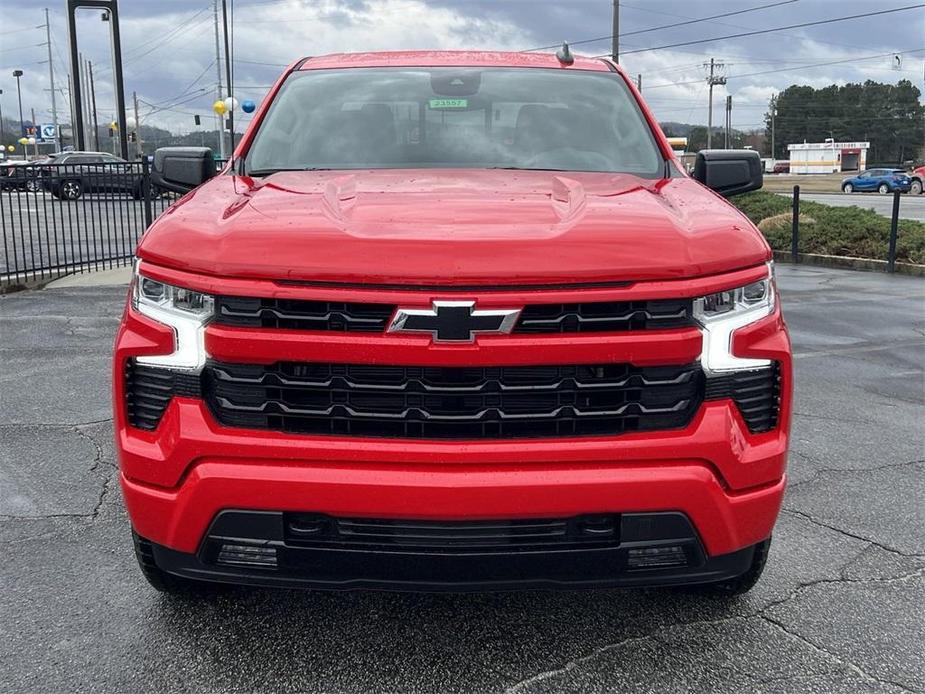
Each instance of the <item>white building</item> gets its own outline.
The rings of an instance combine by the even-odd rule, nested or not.
[[[866,169],[867,155],[870,142],[837,142],[828,138],[824,143],[813,143],[791,144],[788,147],[790,158],[790,174],[807,174],[830,173],[860,171]]]

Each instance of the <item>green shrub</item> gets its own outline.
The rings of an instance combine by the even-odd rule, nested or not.
[[[808,201],[801,201],[801,221],[811,217],[812,223],[800,223],[800,252],[886,260],[891,220],[873,211],[856,207],[836,207]],[[755,191],[730,200],[757,225],[764,220],[789,213],[792,205],[790,198],[764,191]],[[897,261],[925,264],[925,224],[910,220],[900,219],[897,243]],[[765,224],[763,233],[774,250],[790,250],[791,233],[789,224],[779,223]]]

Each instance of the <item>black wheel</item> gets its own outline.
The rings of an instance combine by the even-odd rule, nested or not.
[[[26,190],[33,193],[37,192],[41,189],[41,185],[37,180],[33,179],[28,179],[25,185]]]
[[[853,193],[854,189],[852,184],[850,183],[845,183],[842,187],[842,191],[845,193],[849,194]]]
[[[890,191],[890,190],[889,186],[885,183],[881,183],[878,187],[878,193],[882,195],[887,195]]]
[[[916,195],[922,194],[923,190],[923,182],[920,180],[915,180],[911,183],[910,192],[911,194]]]
[[[62,182],[59,186],[59,192],[58,197],[64,200],[76,200],[82,195],[83,191],[82,185],[80,181],[75,179],[69,179]]]
[[[166,594],[178,596],[203,596],[223,586],[217,584],[195,581],[167,573],[158,567],[155,561],[151,542],[137,534],[132,530],[134,545],[135,555],[142,574],[149,584],[158,591]]]
[[[753,556],[751,565],[747,571],[736,577],[704,586],[714,593],[729,596],[743,595],[756,585],[762,574],[767,561],[772,538],[768,539],[756,545]]]

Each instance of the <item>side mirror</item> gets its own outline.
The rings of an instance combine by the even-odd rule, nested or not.
[[[153,185],[161,189],[179,193],[186,193],[217,174],[211,149],[203,147],[167,147],[157,149],[155,153],[151,173],[151,180]]]
[[[762,164],[758,152],[753,150],[702,150],[697,155],[693,175],[694,179],[725,197],[729,197],[761,188],[763,184]]]

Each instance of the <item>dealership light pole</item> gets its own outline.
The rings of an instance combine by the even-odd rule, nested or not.
[[[20,125],[20,138],[24,137],[24,124],[22,110],[22,108],[20,78],[24,74],[22,70],[17,69],[13,71],[12,75],[15,77],[17,84],[17,89]],[[26,156],[26,145],[22,145],[24,159]]]
[[[5,137],[3,129],[2,104],[2,99],[0,99],[0,147],[5,148],[4,141],[5,141]],[[4,90],[0,89],[0,96],[1,98]]]

